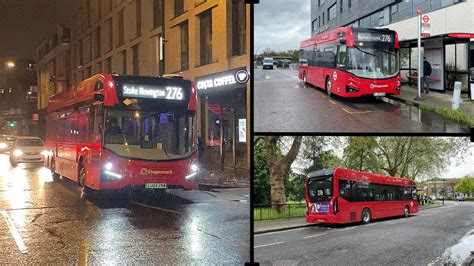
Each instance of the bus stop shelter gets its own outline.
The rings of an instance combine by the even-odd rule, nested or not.
[[[447,90],[453,90],[455,81],[462,81],[462,93],[467,94],[473,99],[472,94],[474,89],[474,85],[471,86],[471,81],[474,84],[474,33],[449,33],[445,34],[422,38],[422,44],[424,55],[432,67],[432,73],[430,77],[430,89],[443,92]],[[400,41],[400,58],[402,83],[412,85],[417,83],[418,64],[417,39],[406,40]]]

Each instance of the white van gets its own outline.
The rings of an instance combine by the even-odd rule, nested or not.
[[[263,59],[263,69],[273,69],[274,63],[274,62],[273,58],[272,58],[267,57]]]

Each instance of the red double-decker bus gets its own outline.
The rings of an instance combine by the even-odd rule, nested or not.
[[[306,222],[311,223],[342,224],[346,223],[357,222],[369,223],[371,220],[376,219],[394,216],[406,216],[418,212],[418,203],[416,197],[416,186],[414,181],[412,180],[338,168],[328,170],[328,169],[313,172],[308,175],[306,181],[306,191],[307,211]]]
[[[328,95],[334,94],[344,97],[359,97],[365,95],[383,96],[391,94],[397,96],[400,92],[400,80],[399,47],[397,32],[386,29],[370,29],[343,27],[313,37],[301,43],[300,48],[300,60],[298,76],[306,84],[310,84],[326,90]]]
[[[55,178],[61,175],[77,182],[83,191],[112,190],[132,187],[151,189],[161,192],[168,188],[177,188],[192,189],[196,188],[195,178],[198,170],[197,158],[196,92],[192,81],[174,78],[128,76],[98,74],[74,86],[51,97],[47,111],[45,144],[51,152],[47,162]]]

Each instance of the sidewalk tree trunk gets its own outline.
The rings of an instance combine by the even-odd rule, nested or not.
[[[267,149],[267,162],[270,174],[271,200],[273,208],[280,212],[287,211],[286,200],[284,182],[284,174],[290,169],[291,165],[296,158],[298,154],[301,144],[302,140],[302,136],[295,136],[292,143],[290,148],[287,154],[283,156],[277,156],[278,145],[281,138],[280,136],[266,136],[265,138]]]

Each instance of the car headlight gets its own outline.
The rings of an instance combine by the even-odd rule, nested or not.
[[[23,153],[21,150],[17,149],[13,151],[14,156],[18,156],[17,157],[22,155]]]
[[[51,152],[47,150],[44,150],[40,153],[44,156],[50,156],[53,154]]]
[[[8,146],[6,143],[0,143],[0,149],[6,149]]]

